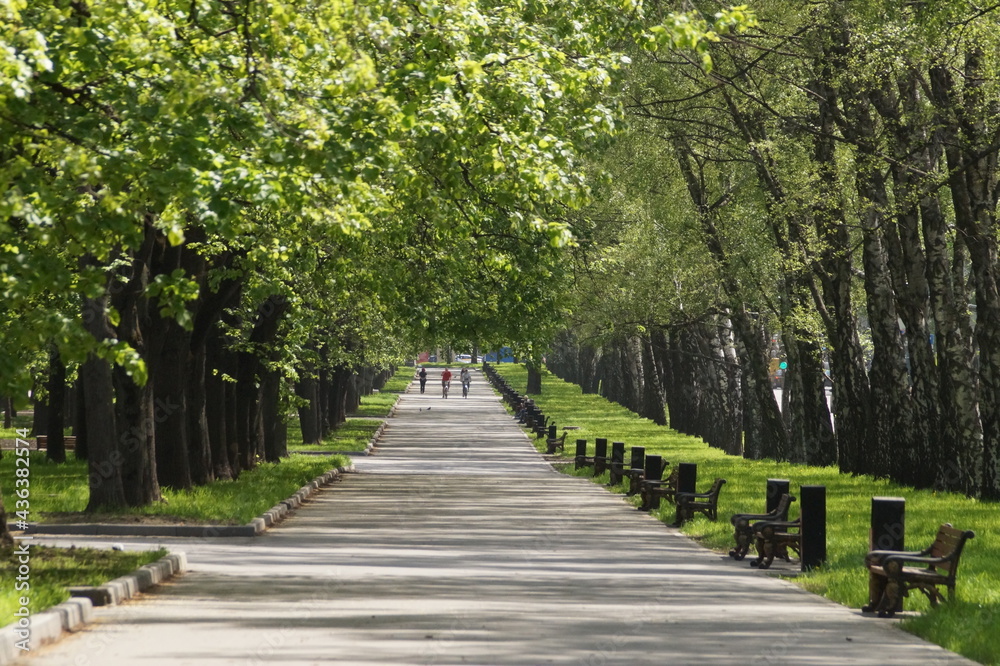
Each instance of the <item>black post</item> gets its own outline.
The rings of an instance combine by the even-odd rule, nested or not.
[[[804,485],[800,487],[801,533],[801,570],[806,571],[821,565],[826,559],[826,487],[821,485]]]
[[[628,474],[630,481],[629,489],[627,493],[628,497],[634,495],[638,492],[638,487],[637,482],[640,476],[644,471],[644,464],[645,456],[644,447],[633,446],[631,450],[631,457],[629,473]]]
[[[678,479],[677,492],[696,493],[697,468],[697,464],[693,463],[678,463]]]
[[[786,494],[790,494],[790,482],[786,479],[767,479],[766,494],[766,508],[765,513],[769,513],[775,509],[778,505],[782,496]],[[787,508],[783,515],[777,518],[781,521],[787,521]]]
[[[612,444],[609,486],[613,486],[622,482],[624,465],[625,442],[613,442]]]
[[[905,549],[904,543],[905,531],[905,498],[899,497],[873,497],[871,503],[871,518],[869,550],[882,550],[901,551]],[[870,599],[873,595],[873,590],[879,587],[879,582],[874,580],[874,575],[870,573]],[[903,596],[900,596],[895,611],[899,612],[903,611]]]
[[[579,469],[586,466],[587,439],[576,439],[575,465],[575,469]]]
[[[644,474],[644,479],[651,481],[658,481],[662,480],[662,456],[656,455],[649,455],[645,457]]]
[[[594,472],[594,476],[598,476],[604,472],[607,468],[607,438],[596,438],[595,443]]]
[[[548,428],[548,439],[555,439],[557,436],[557,428],[555,423],[551,423]]]

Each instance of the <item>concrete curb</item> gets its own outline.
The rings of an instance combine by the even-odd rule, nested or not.
[[[403,394],[399,394],[389,412],[388,416],[381,424],[373,434],[372,438],[366,446],[364,453],[364,455],[372,455],[372,451],[375,447],[389,425],[389,419],[395,415],[398,406]]]
[[[331,470],[320,475],[286,499],[244,525],[140,525],[91,523],[71,524],[29,524],[24,534],[112,536],[175,537],[195,537],[200,538],[223,537],[251,537],[258,536],[285,518],[290,511],[297,508],[320,488],[333,482],[343,474],[356,471],[352,465]],[[372,446],[384,427],[384,422],[373,441]]]
[[[29,655],[38,648],[58,641],[65,632],[75,632],[94,620],[94,606],[116,605],[173,577],[187,568],[186,553],[180,552],[170,554],[131,573],[95,587],[71,587],[69,600],[28,618],[30,624],[27,630],[15,622],[0,629],[0,666],[12,663],[19,657]],[[18,647],[24,640],[28,640],[29,650]],[[30,634],[19,633],[29,630]]]

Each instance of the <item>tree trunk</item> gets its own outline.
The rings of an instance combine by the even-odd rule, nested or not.
[[[126,503],[121,474],[122,456],[118,449],[111,364],[100,358],[92,355],[81,367],[80,373],[84,389],[87,420],[89,487],[89,499],[86,511],[91,512],[124,508]],[[85,297],[83,304],[82,317],[87,331],[101,343],[114,335],[107,323],[107,296],[94,299]]]
[[[64,435],[65,419],[66,369],[60,357],[59,350],[54,347],[50,350],[49,369],[49,376],[47,384],[48,394],[47,449],[46,458],[57,463],[62,463],[66,461],[66,456]]]
[[[664,408],[665,402],[659,376],[653,356],[651,336],[647,334],[640,338],[641,349],[643,385],[642,398],[642,408],[640,415],[650,419],[658,425],[666,425],[666,416]]]
[[[261,383],[261,394],[262,418],[264,433],[263,437],[264,453],[264,459],[269,462],[277,462],[283,457],[287,456],[287,431],[284,416],[280,411],[280,376],[277,371],[268,369],[264,373]]]
[[[226,383],[221,373],[206,369],[205,378],[205,410],[207,431],[211,453],[212,473],[215,479],[232,479],[234,475],[230,464],[227,431],[227,416]],[[209,343],[210,350],[214,343]],[[213,356],[210,351],[208,355]]]
[[[187,398],[190,352],[190,334],[174,321],[159,320],[168,332],[161,354],[161,360],[156,365],[154,392],[157,411],[155,425],[156,457],[157,475],[160,485],[178,489],[189,489],[193,485],[189,455]]]
[[[322,441],[320,425],[318,383],[315,377],[309,375],[303,370],[301,377],[295,388],[297,397],[307,401],[307,404],[298,408],[300,426],[304,444],[318,444]]]
[[[975,335],[979,350],[979,406],[983,437],[982,448],[965,439],[965,447],[954,451],[955,456],[945,462],[940,480],[945,488],[993,499],[1000,498],[1000,292],[998,288],[996,222],[997,154],[985,118],[996,114],[995,104],[983,104],[982,87],[988,75],[984,72],[983,54],[973,49],[966,53],[964,99],[960,99],[950,71],[943,64],[932,67],[930,75],[933,101],[938,112],[949,175],[949,183],[957,228],[968,251],[975,288],[976,312]]]
[[[76,445],[74,451],[75,460],[86,460],[88,457],[87,417],[85,395],[82,377],[78,374],[76,383],[75,398],[77,403],[75,410],[75,418],[73,428],[76,439]]]
[[[527,381],[526,394],[531,395],[540,395],[542,392],[542,379],[539,366],[533,361],[529,361],[526,363],[527,373]]]

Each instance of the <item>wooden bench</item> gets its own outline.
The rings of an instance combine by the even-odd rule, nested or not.
[[[679,474],[679,467],[674,467],[666,479],[660,481],[648,480],[643,479],[640,489],[640,495],[641,499],[640,510],[650,511],[659,508],[662,499],[667,499],[673,503],[677,489]]]
[[[700,513],[713,521],[717,520],[717,504],[720,491],[726,480],[718,477],[713,483],[709,491],[702,493],[693,493],[679,492],[675,494],[676,512],[674,526],[679,527],[687,520],[693,519],[694,514]]]
[[[755,522],[764,521],[782,521],[787,519],[787,513],[791,503],[796,500],[792,495],[782,494],[778,503],[772,511],[762,514],[734,514],[730,519],[734,529],[735,548],[729,551],[729,555],[738,561],[744,559],[754,541],[754,534],[752,526]]]
[[[74,450],[76,446],[77,437],[70,435],[64,435],[64,448],[67,450]],[[38,435],[36,438],[36,448],[40,450],[43,449],[47,449],[47,442],[48,438],[47,435]]]
[[[565,430],[561,436],[554,438],[546,438],[546,454],[555,454],[557,449],[563,451],[565,450],[565,441],[567,437],[567,433]]]
[[[966,540],[976,537],[974,532],[958,530],[946,522],[940,526],[934,541],[927,549],[914,552],[877,550],[867,553],[865,560],[870,576],[870,603],[862,608],[862,612],[877,612],[879,617],[891,617],[900,606],[901,598],[908,596],[909,590],[916,589],[926,595],[933,607],[944,598],[938,587],[943,586],[947,589],[949,602],[954,601],[956,577],[959,562]]]
[[[752,524],[751,528],[754,534],[755,544],[758,556],[750,565],[762,569],[766,569],[770,567],[776,557],[791,562],[789,550],[793,551],[801,558],[801,517],[793,521],[762,521]]]
[[[645,478],[646,472],[645,467],[641,468],[627,468],[623,470],[624,476],[629,479],[629,488],[625,495],[629,496],[633,496],[640,493],[646,480]],[[658,476],[662,477],[663,472],[670,463],[666,460],[661,460],[661,464]]]

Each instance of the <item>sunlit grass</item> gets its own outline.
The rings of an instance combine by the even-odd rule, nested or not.
[[[68,587],[100,585],[159,559],[168,553],[163,549],[139,552],[124,552],[83,548],[56,548],[31,546],[28,579],[30,587],[27,591],[15,589],[14,583],[20,561],[12,550],[0,551],[0,579],[5,583],[0,588],[0,628],[16,620],[14,613],[20,608],[19,599],[25,595],[30,601],[27,608],[34,614],[69,599]]]
[[[734,513],[764,511],[767,478],[790,479],[792,494],[798,495],[799,485],[825,485],[827,490],[827,562],[817,570],[795,577],[796,584],[855,609],[867,603],[868,582],[862,558],[868,549],[871,498],[877,496],[903,497],[906,501],[906,548],[917,550],[930,545],[940,524],[948,522],[963,530],[974,530],[977,537],[968,543],[962,557],[957,586],[958,602],[949,608],[931,609],[924,596],[916,593],[906,600],[906,609],[923,612],[921,616],[903,621],[903,628],[982,663],[1000,664],[1000,632],[986,630],[1000,621],[1000,506],[994,502],[983,502],[957,494],[919,490],[867,476],[844,475],[835,467],[819,467],[776,462],[771,460],[749,461],[707,446],[702,440],[676,433],[596,395],[584,395],[579,387],[545,372],[541,395],[533,396],[539,407],[561,427],[571,425],[581,427],[568,436],[564,457],[572,459],[575,439],[586,439],[592,456],[595,438],[603,437],[626,444],[626,462],[631,446],[643,446],[648,454],[660,454],[673,465],[683,462],[698,463],[698,490],[705,490],[717,476],[728,480],[719,498],[719,522],[711,522],[700,515],[682,527],[685,533],[718,552],[726,552],[733,545],[732,528],[727,518]],[[527,373],[522,365],[496,364],[498,371],[520,391],[525,391]],[[664,505],[656,514],[662,521],[673,522],[673,507]],[[798,516],[797,504],[792,505],[791,517]],[[535,441],[540,450],[544,449],[544,439]],[[579,473],[588,477],[590,470]]]
[[[65,520],[92,522],[109,519],[122,520],[126,517],[157,516],[201,524],[245,524],[296,492],[299,488],[326,471],[350,464],[347,456],[322,456],[292,455],[278,463],[261,463],[253,469],[242,473],[237,480],[220,481],[186,490],[162,489],[163,501],[147,506],[101,515],[83,514],[89,497],[86,462],[73,460],[57,465],[45,459],[44,453],[31,453],[30,520],[56,522]],[[0,459],[0,479],[13,479],[13,455]],[[9,511],[15,506],[12,483],[2,483],[4,503]]]
[[[383,418],[388,417],[392,407],[399,398],[399,393],[389,392],[380,392],[368,396],[364,396],[361,400],[361,405],[350,415],[358,417]]]

